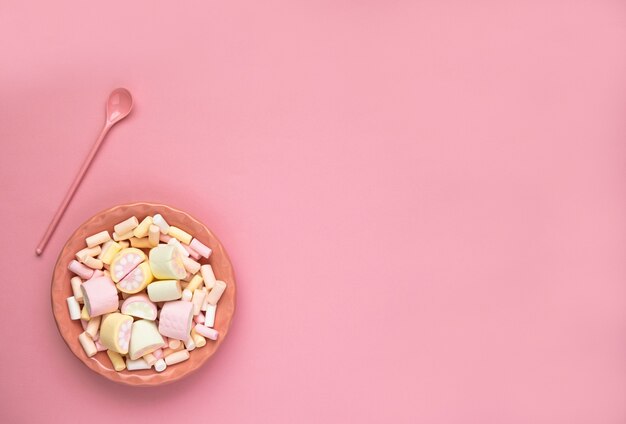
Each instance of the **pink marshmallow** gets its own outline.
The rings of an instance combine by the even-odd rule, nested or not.
[[[87,280],[91,278],[94,274],[94,270],[75,260],[72,260],[68,266],[68,270],[69,270],[83,279]]]
[[[211,255],[212,251],[209,247],[205,245],[198,240],[194,238],[190,243],[190,247],[197,252],[202,256],[205,258],[207,258]]]
[[[201,311],[199,314],[194,316],[194,322],[198,324],[204,324],[205,320],[205,317],[203,313]]]
[[[163,352],[162,348],[160,348],[151,353],[157,360],[163,358]]]
[[[106,351],[107,349],[108,348],[104,346],[98,341],[100,340],[98,340],[94,341],[95,344],[98,352],[102,351]]]
[[[219,333],[218,331],[212,328],[210,328],[200,324],[196,324],[194,328],[195,331],[199,334],[203,336],[212,340],[217,340]]]
[[[159,237],[159,240],[163,243],[167,243],[170,239],[171,241],[172,237],[161,233]]]
[[[185,250],[189,253],[190,256],[196,260],[200,259],[201,255],[196,251],[189,246],[185,244],[181,243],[181,244]]]
[[[193,305],[191,302],[181,301],[171,301],[169,302],[165,302],[159,316],[159,327],[158,329],[160,334],[168,337],[186,342],[189,338],[193,315]]]
[[[112,280],[109,277],[104,276],[88,280],[81,285],[81,288],[89,316],[92,317],[115,311],[119,308],[119,301],[116,287]]]

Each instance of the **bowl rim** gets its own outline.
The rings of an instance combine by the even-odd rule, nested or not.
[[[86,367],[95,373],[111,381],[133,387],[154,387],[161,386],[178,381],[199,369],[208,360],[216,353],[220,346],[226,338],[236,311],[236,286],[235,275],[231,260],[218,237],[205,225],[192,215],[180,209],[162,203],[143,201],[138,201],[131,203],[120,204],[102,210],[94,214],[78,226],[68,238],[59,253],[53,269],[51,281],[51,302],[52,312],[57,329],[67,347]],[[55,304],[55,284],[57,272],[62,265],[61,261],[66,255],[70,242],[76,238],[78,232],[102,215],[109,213],[121,208],[133,208],[143,206],[150,208],[161,208],[183,215],[197,224],[216,242],[217,248],[224,259],[227,274],[221,278],[229,281],[229,290],[232,294],[232,312],[229,317],[224,328],[220,330],[220,336],[216,342],[215,349],[205,357],[194,363],[190,363],[183,371],[176,375],[168,378],[158,378],[158,376],[165,377],[159,373],[154,373],[155,378],[146,379],[134,374],[129,375],[103,369],[98,361],[93,360],[85,355],[80,355],[77,351],[84,353],[79,344],[77,348],[73,347],[61,327]],[[217,249],[212,249],[214,253]]]

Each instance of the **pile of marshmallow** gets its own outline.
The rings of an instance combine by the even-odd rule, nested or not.
[[[161,214],[144,217],[141,222],[134,216],[114,226],[113,235],[104,230],[85,239],[87,247],[76,253],[76,259],[71,261],[67,269],[77,275],[70,280],[73,296],[66,298],[70,317],[81,322],[84,332],[77,337],[87,357],[91,357],[100,351],[106,351],[115,371],[152,369],[162,373],[168,366],[188,360],[191,350],[205,346],[208,340],[217,340],[219,333],[214,328],[217,305],[226,288],[226,283],[215,278],[211,265],[198,263],[201,257],[210,258],[211,249],[182,229],[169,225]]]

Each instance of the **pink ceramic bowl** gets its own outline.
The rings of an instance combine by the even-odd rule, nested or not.
[[[78,227],[67,242],[59,255],[53,274],[51,292],[53,314],[60,333],[67,345],[77,358],[93,371],[115,382],[136,386],[152,386],[169,383],[180,379],[196,370],[215,353],[227,335],[235,309],[236,288],[233,270],[229,258],[220,242],[208,228],[186,213],[168,206],[158,204],[141,202],[113,207],[97,214]],[[190,233],[212,249],[212,253],[209,259],[201,258],[200,263],[210,263],[218,280],[226,281],[227,288],[220,300],[214,328],[219,331],[218,341],[207,340],[207,345],[191,352],[189,360],[169,367],[162,373],[150,370],[115,372],[106,353],[101,351],[91,358],[87,357],[78,341],[78,335],[83,331],[80,321],[70,321],[66,298],[72,296],[70,278],[74,275],[66,268],[76,253],[85,246],[85,237],[104,230],[112,231],[114,225],[134,215],[140,219],[157,213],[162,214],[170,225],[174,225]]]

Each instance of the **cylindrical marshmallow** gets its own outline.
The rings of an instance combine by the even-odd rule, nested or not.
[[[152,225],[149,226],[148,236],[148,240],[151,247],[156,247],[159,243],[160,230],[158,226],[152,224]]]
[[[85,257],[94,257],[100,254],[102,249],[99,245],[91,248],[85,248],[76,253],[75,257],[78,261],[83,262]]]
[[[190,335],[186,342],[185,343],[185,349],[188,351],[193,351],[196,347],[195,343],[193,339]]]
[[[218,331],[212,328],[210,328],[200,324],[196,324],[194,328],[195,331],[199,334],[203,336],[212,340],[217,340],[219,333]]]
[[[157,214],[153,216],[153,224],[157,225],[160,229],[162,233],[167,235],[169,231],[170,227],[169,225],[162,216],[161,214]]]
[[[207,342],[206,341],[205,337],[204,337],[196,332],[193,328],[191,332],[191,337],[192,337],[197,348],[200,348],[205,346]]]
[[[187,301],[191,301],[193,297],[193,292],[192,292],[186,288],[183,291],[182,296],[182,300]]]
[[[177,239],[181,242],[187,244],[188,246],[191,242],[193,237],[190,234],[179,228],[174,226],[170,226],[168,233],[168,235]]]
[[[117,371],[121,371],[123,370],[127,367],[123,358],[120,354],[116,352],[111,350],[107,350],[107,354],[116,372]]]
[[[208,327],[213,327],[215,323],[215,318],[217,305],[209,304],[207,304],[207,307],[205,313],[205,318],[204,325]]]
[[[155,361],[154,367],[157,372],[163,372],[167,367],[167,365],[164,359],[163,358],[159,358],[157,361],[156,363]]]
[[[117,290],[111,279],[105,276],[104,276],[86,281],[81,285],[81,289],[83,296],[86,309],[89,316],[93,317],[117,310],[119,304]]]
[[[196,260],[199,260],[201,257],[201,255],[189,246],[185,244],[182,244],[183,248],[189,253],[189,256]]]
[[[92,339],[91,339],[87,333],[84,332],[79,335],[79,341],[83,349],[88,357],[92,357],[97,353],[97,349],[95,344]]]
[[[133,216],[114,226],[114,232],[118,234],[124,234],[129,232],[130,231],[135,229],[139,224],[138,219],[134,216]]]
[[[129,371],[150,369],[151,367],[143,358],[135,359],[137,360],[132,360],[128,357],[126,360],[126,366]]]
[[[182,350],[177,352],[176,352],[169,355],[165,357],[165,361],[167,365],[171,365],[179,363],[189,359],[189,352],[186,350]]]
[[[185,268],[188,272],[192,274],[196,274],[200,270],[201,266],[200,263],[199,263],[192,259],[188,257],[183,257],[183,263]]]
[[[134,237],[139,238],[147,237],[149,229],[150,225],[152,225],[152,218],[151,216],[147,216],[147,217],[143,219],[139,225],[133,230],[133,233]]]
[[[173,238],[168,235],[161,233],[159,237],[160,242],[167,244],[167,243]]]
[[[132,317],[115,312],[108,315],[101,321],[100,336],[100,342],[110,350],[116,351],[121,354],[128,354],[129,346],[133,324],[133,319]]]
[[[107,241],[111,240],[111,236],[110,236],[108,231],[103,231],[88,237],[85,240],[88,248],[94,247]]]
[[[182,295],[182,292],[179,280],[162,280],[160,281],[156,281],[148,285],[147,288],[148,295],[151,301],[156,302],[168,301],[180,299]]]
[[[134,322],[132,326],[132,331],[130,339],[129,357],[133,360],[137,359],[160,348],[164,347],[165,343],[157,328],[155,322],[141,319]]]
[[[108,349],[103,345],[101,344],[99,340],[94,340],[94,343],[96,347],[98,352],[105,351]]]
[[[72,277],[70,281],[74,297],[79,303],[83,303],[83,298],[81,289],[80,288],[82,284],[82,281],[80,277],[76,276]]]
[[[77,320],[81,318],[81,310],[80,306],[78,302],[74,296],[71,296],[66,299],[67,304],[70,317],[71,320]]]
[[[69,270],[83,279],[87,280],[92,277],[94,270],[75,260],[72,260],[68,266],[68,270]]]
[[[168,347],[175,350],[179,348],[182,342],[180,340],[174,339],[169,339],[168,342]]]
[[[176,247],[171,245],[159,245],[151,249],[149,255],[149,263],[154,277],[158,279],[181,279],[187,274],[182,261],[182,258]]]
[[[163,350],[164,349],[160,348],[156,350],[151,354],[155,356],[157,360],[163,358]]]
[[[194,316],[194,322],[198,324],[203,324],[205,321],[205,317],[203,313],[201,311],[200,313]]]
[[[121,247],[123,249],[127,248],[131,245],[130,244],[127,240],[121,240],[123,241],[119,241],[118,243]]]
[[[209,289],[211,289],[215,286],[216,278],[212,269],[211,265],[207,264],[201,266],[201,272],[204,282],[205,286]]]
[[[97,316],[90,319],[87,326],[85,332],[89,334],[92,339],[92,340],[96,340],[99,338],[97,337],[101,321],[101,316]]]
[[[217,280],[214,287],[211,290],[208,295],[208,303],[213,305],[217,304],[219,300],[224,292],[226,288],[226,283],[220,280]]]
[[[212,251],[210,248],[198,240],[194,238],[190,243],[190,247],[200,254],[202,257],[207,258],[211,255]]]
[[[177,348],[173,349],[168,347],[168,348],[163,349],[163,357],[168,356],[173,353],[182,350],[186,349],[185,348],[183,343],[180,343],[180,344]]]
[[[209,304],[208,303],[208,291],[206,287],[202,287],[201,290],[205,292],[206,295],[203,303],[201,309],[202,312],[206,311]]]
[[[81,320],[89,321],[90,319],[89,312],[88,314],[87,308],[84,304],[81,310]]]
[[[117,242],[131,239],[134,236],[133,231],[129,231],[123,234],[119,234],[115,232],[113,232],[112,236],[113,240]]]
[[[201,275],[197,274],[192,277],[192,278],[186,288],[188,290],[192,292],[196,291],[202,284],[203,283],[203,279]]]
[[[152,353],[148,353],[143,356],[143,358],[146,362],[148,365],[153,366],[156,362],[158,359]]]
[[[154,246],[152,245],[147,237],[139,239],[134,237],[133,237],[129,239],[130,243],[131,246],[135,248],[150,248]]]
[[[82,262],[85,265],[92,269],[96,270],[101,270],[103,266],[103,262],[100,260],[90,256],[85,256]]]
[[[201,290],[195,290],[193,293],[192,301],[193,307],[193,312],[194,316],[199,314],[206,295],[206,293]]]
[[[113,259],[122,248],[121,244],[111,240],[104,243],[102,247],[102,251],[98,257],[103,263],[109,265]]]
[[[159,332],[165,336],[183,341],[188,339],[192,324],[193,310],[193,306],[190,302],[182,301],[174,301],[172,302],[166,302],[161,309],[159,320]]]

